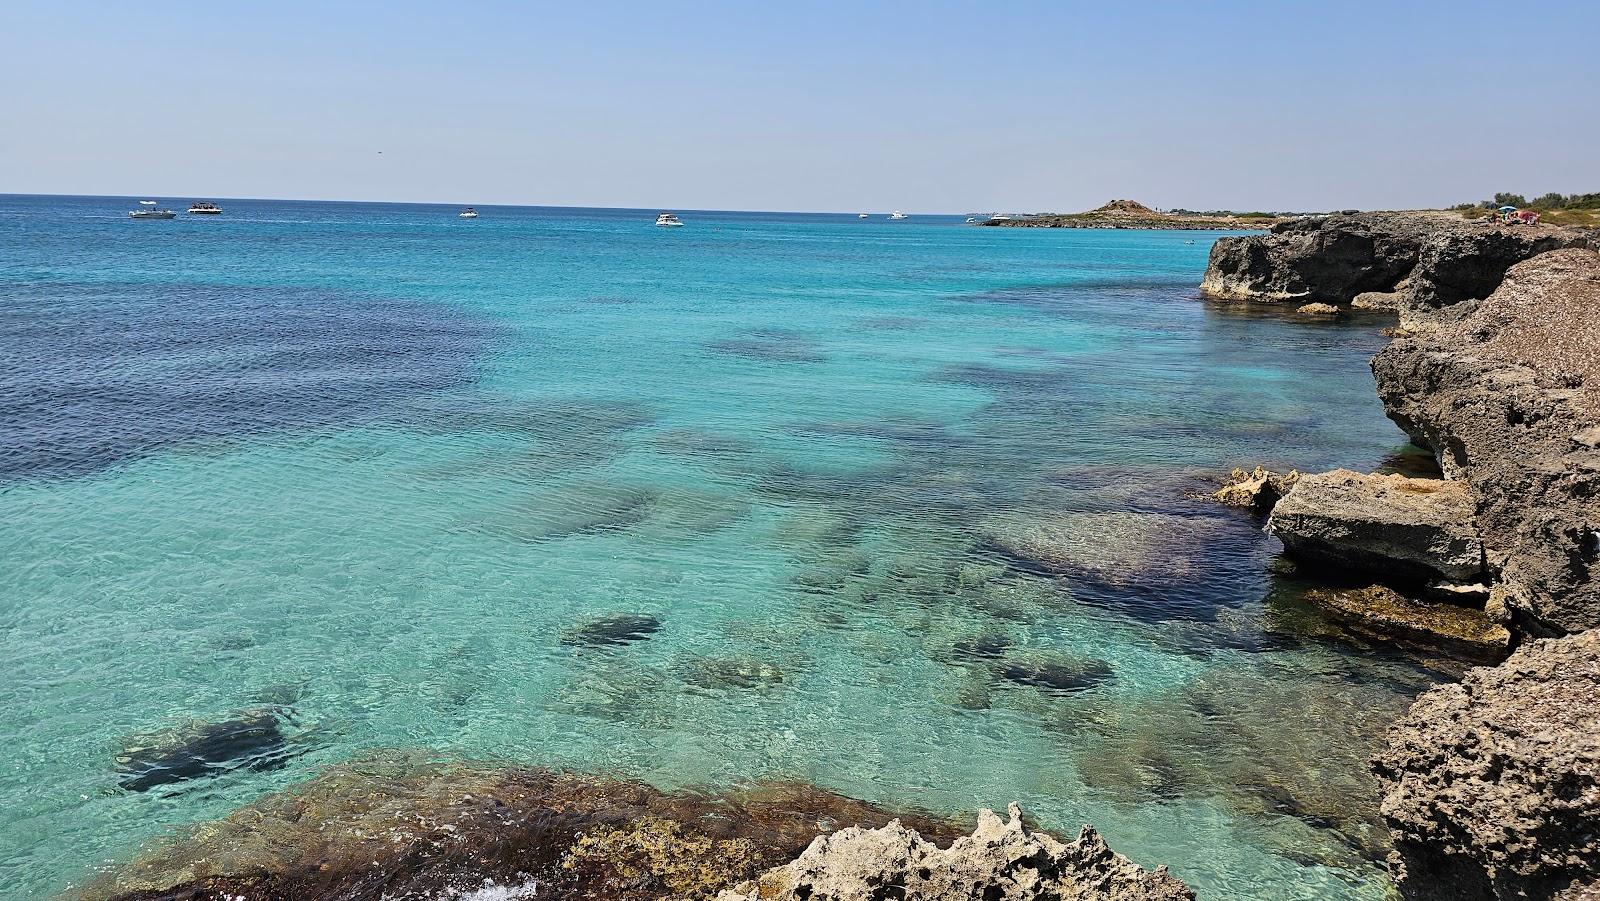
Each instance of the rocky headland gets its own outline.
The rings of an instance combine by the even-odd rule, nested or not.
[[[1120,199],[1110,201],[1097,209],[1080,213],[1028,215],[982,221],[980,225],[1000,227],[1065,228],[1188,230],[1252,230],[1265,228],[1287,220],[1264,214],[1209,214],[1186,212],[1159,212],[1133,200]]]
[[[1437,459],[1441,480],[1341,471],[1300,476],[1279,492],[1263,491],[1272,477],[1230,480],[1218,500],[1270,512],[1269,527],[1283,540],[1285,553],[1331,581],[1311,598],[1329,617],[1402,645],[1426,645],[1470,661],[1498,663],[1426,692],[1392,731],[1372,767],[1384,790],[1382,813],[1396,847],[1389,864],[1401,896],[1410,899],[1600,898],[1600,598],[1593,577],[1600,553],[1600,235],[1583,229],[1496,225],[1425,212],[1328,216],[1282,223],[1263,235],[1221,239],[1213,249],[1201,293],[1213,299],[1394,311],[1400,320],[1393,341],[1372,360],[1377,390],[1391,419]]]

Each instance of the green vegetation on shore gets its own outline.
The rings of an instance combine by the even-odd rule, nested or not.
[[[1552,192],[1530,199],[1516,193],[1498,192],[1491,199],[1459,204],[1450,208],[1467,218],[1476,218],[1490,214],[1503,205],[1539,211],[1541,220],[1547,223],[1563,225],[1600,226],[1600,193],[1570,194],[1565,195]]]

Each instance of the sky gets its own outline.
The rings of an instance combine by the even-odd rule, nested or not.
[[[1583,2],[1025,2],[458,2],[95,2],[0,0],[0,193],[112,194],[180,199],[254,197],[707,209],[947,212],[1083,210],[1122,197],[1165,208],[1299,210],[1437,207],[1495,193],[1600,192],[1600,3]]]

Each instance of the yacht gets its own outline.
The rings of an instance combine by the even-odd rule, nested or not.
[[[176,215],[175,211],[157,208],[157,203],[153,200],[139,200],[140,209],[130,210],[129,217],[137,219],[173,219]]]
[[[965,220],[966,224],[975,224],[977,220],[976,221],[976,217],[968,216]]]
[[[473,207],[465,207],[458,215],[459,218],[469,219],[478,218],[479,214]]]
[[[209,214],[213,215],[222,213],[222,208],[214,203],[208,202],[195,202],[190,205],[187,212],[191,214]]]
[[[1013,217],[1003,214],[995,213],[990,216],[988,220],[992,222],[1004,221],[1008,221]]]
[[[670,212],[660,212],[654,225],[662,227],[682,227],[683,223],[676,215]]]
[[[891,220],[904,220],[908,218],[902,211],[894,211],[888,218]]]

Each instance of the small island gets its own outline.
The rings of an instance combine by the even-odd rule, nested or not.
[[[1135,200],[1117,199],[1091,211],[1065,214],[1039,214],[1006,218],[996,217],[977,224],[988,226],[1067,228],[1198,230],[1246,230],[1265,229],[1290,218],[1267,212],[1200,212],[1185,210],[1156,211]]]

